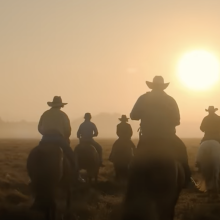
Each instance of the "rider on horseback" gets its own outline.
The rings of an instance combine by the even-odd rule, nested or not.
[[[43,135],[40,144],[44,144],[46,142],[52,142],[58,144],[62,149],[74,169],[74,175],[77,175],[80,182],[84,182],[84,181],[80,176],[78,172],[77,165],[75,158],[74,153],[70,146],[70,142],[69,138],[71,134],[71,130],[70,121],[67,115],[62,111],[61,110],[62,107],[68,103],[63,103],[61,97],[59,96],[54,96],[53,101],[51,102],[47,102],[47,103],[51,108],[43,113],[43,114],[40,119],[38,126],[38,131]]]
[[[163,90],[166,89],[169,83],[164,83],[164,80],[162,76],[155,76],[152,82],[146,81],[147,86],[153,91],[148,92],[139,97],[132,110],[130,116],[132,120],[141,120],[141,130],[142,134],[138,144],[137,149],[141,147],[143,144],[150,145],[159,139],[164,140],[165,144],[174,146],[177,151],[177,156],[184,168],[186,176],[186,184],[190,183],[190,178],[191,174],[188,163],[188,158],[186,148],[184,144],[181,140],[176,134],[176,129],[174,128],[180,124],[180,116],[178,106],[175,100],[170,96],[166,94]]]
[[[220,117],[215,113],[218,109],[213,106],[209,106],[209,108],[208,109],[204,109],[209,113],[206,117],[203,118],[200,128],[201,131],[204,132],[204,136],[201,141],[200,143],[201,143],[208,140],[215,140],[219,142],[220,144]],[[195,165],[200,171],[200,164],[197,159]]]
[[[94,146],[97,151],[99,155],[100,161],[100,166],[103,167],[104,165],[102,163],[102,147],[92,138],[98,136],[98,131],[96,126],[92,121],[91,123],[91,118],[92,118],[90,113],[85,113],[84,117],[85,121],[81,124],[77,132],[77,138],[79,138],[81,144],[81,141],[89,141],[92,146]]]
[[[201,143],[206,140],[215,140],[219,142],[220,142],[220,116],[219,116],[215,113],[218,109],[213,106],[209,106],[209,108],[205,110],[209,113],[204,119],[203,119],[201,124],[200,129],[203,133],[204,131],[204,136],[202,140],[201,139]]]
[[[111,153],[109,157],[109,160],[113,162],[114,160],[114,156],[115,148],[118,146],[117,143],[122,141],[123,143],[124,141],[128,143],[127,145],[134,151],[136,148],[134,144],[131,140],[133,133],[131,125],[127,123],[129,118],[126,117],[126,115],[123,115],[118,119],[122,122],[118,124],[117,127],[116,133],[119,138],[113,145]]]

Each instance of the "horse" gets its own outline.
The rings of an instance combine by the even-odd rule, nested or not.
[[[53,143],[43,143],[33,148],[29,154],[27,161],[27,169],[29,177],[31,181],[30,185],[32,193],[34,197],[34,202],[31,209],[37,210],[44,213],[46,220],[55,220],[56,216],[56,202],[55,204],[56,190],[59,188],[65,190],[66,196],[66,205],[67,211],[70,207],[71,201],[72,188],[74,180],[73,173],[73,169],[71,166],[69,161],[64,154],[62,149],[57,145]]]
[[[201,143],[196,156],[196,163],[199,169],[199,178],[196,185],[197,189],[202,192],[207,192],[209,196],[213,197],[217,197],[218,196],[219,188],[219,183],[220,163],[220,144],[218,141],[214,140],[207,140]]]
[[[129,170],[129,167],[133,157],[134,152],[133,152],[130,140],[126,140],[118,138],[114,143],[112,147],[112,151],[109,157],[109,159],[114,165],[115,175],[116,181],[121,181],[127,179]]]
[[[97,151],[94,146],[91,145],[89,141],[81,141],[75,148],[75,152],[78,162],[79,170],[83,170],[82,169],[86,170],[87,174],[87,180],[91,185],[92,179],[94,179],[96,184],[97,182],[100,164],[100,159]]]
[[[175,208],[179,195],[185,183],[185,173],[183,167],[174,154],[173,149],[169,148],[169,146],[164,145],[163,141],[157,141],[150,146],[143,146],[137,150],[131,165],[130,175],[129,176],[127,190],[124,197],[123,205],[122,220],[173,220]]]

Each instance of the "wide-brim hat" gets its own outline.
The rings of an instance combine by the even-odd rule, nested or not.
[[[47,104],[51,107],[62,107],[67,104],[69,103],[63,103],[61,97],[59,96],[54,96],[53,101],[51,102],[47,102]]]
[[[128,121],[129,117],[128,119],[126,115],[122,115],[121,118],[118,119],[121,121]]]
[[[162,76],[156,76],[153,78],[153,82],[147,81],[146,82],[147,86],[151,89],[159,88],[163,90],[167,88],[169,84],[170,83],[164,83],[164,80]]]
[[[209,106],[207,110],[206,108],[205,111],[210,112],[214,112],[218,110],[218,108],[214,108],[214,106]]]

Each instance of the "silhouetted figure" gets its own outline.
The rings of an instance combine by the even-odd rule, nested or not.
[[[175,100],[170,96],[163,91],[168,87],[169,83],[164,83],[164,80],[162,76],[155,76],[152,82],[146,81],[147,86],[153,90],[140,96],[136,102],[130,114],[131,120],[142,120],[140,125],[141,129],[141,133],[139,142],[137,148],[139,148],[144,145],[149,146],[153,143],[158,139],[163,139],[166,146],[174,146],[174,150],[177,151],[177,156],[183,165],[186,174],[187,184],[190,180],[191,173],[188,164],[188,158],[186,148],[183,142],[176,135],[176,131],[175,127],[180,125],[180,115],[178,106]]]
[[[129,171],[130,164],[134,155],[135,147],[135,146],[131,140],[131,139],[133,132],[130,124],[127,123],[129,118],[126,117],[126,115],[122,115],[122,117],[118,119],[122,122],[117,125],[116,135],[117,134],[119,138],[114,142],[109,158],[109,160],[113,163],[115,172],[115,175],[116,181],[123,181],[127,179]]]
[[[136,148],[134,144],[131,140],[133,133],[131,125],[127,123],[129,118],[128,119],[126,115],[123,115],[118,119],[122,122],[118,124],[117,127],[116,133],[119,138],[113,145],[111,153],[109,157],[109,160],[113,162],[114,162],[114,153],[118,145],[119,146],[121,142],[122,143],[125,145],[129,146],[131,149],[135,150],[135,148]]]
[[[121,118],[118,119],[122,122],[118,124],[117,127],[116,133],[120,140],[121,139],[131,140],[131,138],[133,134],[133,132],[130,124],[127,123],[129,118],[126,117],[126,115],[122,115]],[[132,142],[133,146],[135,145]]]
[[[99,155],[100,159],[100,166],[105,166],[102,163],[102,147],[92,138],[98,136],[98,130],[96,126],[91,120],[92,117],[90,113],[85,113],[84,119],[86,120],[80,125],[78,130],[77,133],[77,139],[78,137],[80,141],[83,140],[89,141],[96,149]]]
[[[78,172],[77,170],[77,166],[75,158],[74,153],[70,146],[70,142],[69,138],[71,134],[71,128],[70,121],[67,115],[62,111],[61,110],[62,107],[68,103],[63,103],[61,97],[59,96],[54,96],[53,101],[51,102],[47,102],[47,103],[51,108],[43,113],[43,114],[40,118],[40,120],[38,126],[38,131],[43,135],[40,144],[42,144],[45,142],[51,142],[55,143],[60,146],[74,168],[75,168],[76,172]],[[79,180],[83,182],[85,181],[79,176]]]
[[[209,106],[209,108],[207,109],[205,109],[209,114],[205,117],[204,118],[202,121],[200,128],[201,131],[204,132],[204,136],[202,140],[200,141],[202,142],[206,140],[215,140],[219,142],[220,142],[220,116],[219,116],[215,113],[218,109],[213,106]]]

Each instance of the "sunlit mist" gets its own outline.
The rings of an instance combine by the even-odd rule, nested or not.
[[[206,51],[201,50],[197,50],[185,54],[180,61],[178,67],[178,72],[181,82],[188,87],[195,90],[203,90],[208,89],[214,85],[219,79],[219,60],[212,54]]]

